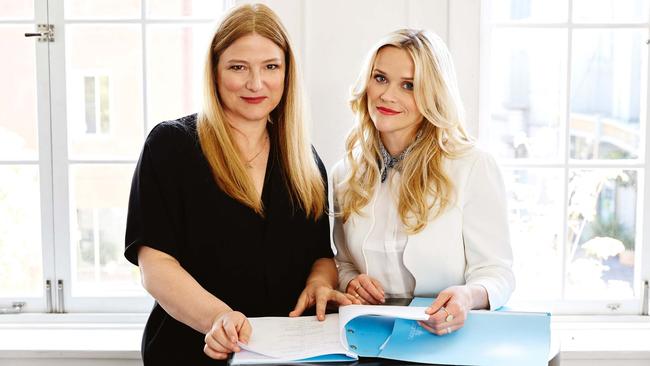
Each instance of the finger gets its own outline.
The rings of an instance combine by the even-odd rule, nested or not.
[[[247,344],[248,344],[249,341],[253,330],[251,325],[247,318],[244,322],[243,324],[242,324],[240,329],[239,330],[239,338],[242,343]]]
[[[329,297],[327,295],[323,294],[318,294],[316,298],[316,315],[318,320],[321,321],[325,319],[325,312]]]
[[[352,279],[348,284],[346,288],[346,293],[348,293],[354,295],[356,294],[356,290],[354,290],[360,286],[359,282],[355,279]]]
[[[381,284],[378,280],[374,279],[371,278],[371,281],[375,287],[379,290],[384,298],[385,298],[385,292],[382,285]]]
[[[231,321],[225,321],[223,324],[223,328],[228,340],[231,342],[231,349],[235,352],[239,352],[240,348],[237,344],[237,343],[239,339],[238,333],[235,324]]]
[[[361,286],[363,286],[356,291],[360,291],[362,289],[366,291],[370,296],[375,299],[377,303],[381,303],[385,302],[384,296],[381,291],[378,290],[370,279],[369,277],[365,276],[360,278]]]
[[[361,304],[361,300],[352,294],[347,293],[343,295],[346,296],[352,303],[353,304]]]
[[[341,306],[350,305],[354,303],[352,299],[355,297],[344,294],[338,291],[335,291],[331,299],[332,300],[339,304],[339,306]]]
[[[380,304],[379,300],[374,298],[365,288],[366,287],[362,287],[357,290],[357,292],[363,300],[367,303],[375,305]]]
[[[425,313],[430,314],[428,315],[434,314],[440,310],[447,302],[451,296],[452,295],[442,292],[441,292],[435,300],[425,311]]]
[[[450,326],[440,329],[436,330],[435,334],[442,336],[451,334],[455,331],[461,328],[460,326]]]
[[[435,329],[433,328],[428,324],[423,321],[418,321],[418,324],[423,328],[431,333],[436,334],[437,334]]]
[[[222,360],[227,359],[228,355],[227,353],[222,352],[218,352],[212,349],[206,344],[204,347],[204,353],[209,357],[213,359]]]
[[[453,330],[458,329],[465,325],[463,321],[455,321],[451,322],[447,322],[439,323],[436,325],[431,327],[436,330],[436,331],[443,332],[448,328],[450,328]]]
[[[226,349],[228,353],[236,351],[235,350],[235,346],[239,347],[234,343],[232,342],[232,338],[226,334],[225,329],[221,328],[217,330],[216,329],[213,336],[217,341],[220,345]]]
[[[210,332],[210,333],[206,334],[206,336],[204,340],[207,347],[211,348],[214,352],[223,353],[227,353],[230,351],[229,350],[220,344],[214,336],[214,334]]]
[[[300,296],[293,311],[292,310],[289,314],[290,317],[295,317],[299,316],[304,312],[307,307],[307,296],[304,291]]]

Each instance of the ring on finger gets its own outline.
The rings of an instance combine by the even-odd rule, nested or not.
[[[453,321],[454,317],[454,315],[449,312],[445,307],[441,307],[441,308],[446,314],[445,321],[448,322],[449,322]]]

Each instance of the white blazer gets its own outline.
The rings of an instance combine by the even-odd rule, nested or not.
[[[469,284],[482,285],[487,291],[491,310],[498,308],[506,303],[515,287],[515,282],[512,270],[512,252],[510,244],[507,217],[505,188],[498,166],[490,155],[474,147],[460,158],[444,161],[445,168],[454,186],[455,200],[442,214],[429,222],[421,232],[408,236],[403,256],[404,265],[415,278],[414,296],[432,297],[449,286]],[[339,285],[344,292],[350,280],[361,273],[367,273],[367,265],[364,247],[374,224],[373,208],[378,190],[374,189],[375,195],[359,215],[352,215],[344,224],[339,216],[334,220],[333,237],[337,252],[335,259],[339,270]],[[339,197],[341,188],[339,184],[346,178],[348,168],[345,159],[338,162],[332,170],[334,210],[340,212]]]

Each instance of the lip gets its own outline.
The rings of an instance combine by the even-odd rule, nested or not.
[[[255,97],[243,97],[242,95],[241,99],[250,104],[258,104],[264,101],[267,97],[263,96]]]
[[[398,111],[396,111],[386,107],[384,107],[379,106],[375,108],[382,114],[391,116],[401,113]]]

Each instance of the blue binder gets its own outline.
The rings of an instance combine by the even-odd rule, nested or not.
[[[414,362],[459,365],[504,366],[517,365],[538,366],[547,365],[550,345],[550,313],[530,313],[499,311],[473,311],[468,314],[464,327],[449,335],[439,336],[430,333],[411,320],[372,316],[363,316],[352,319],[345,325],[346,337],[349,349],[363,357],[376,357]],[[434,299],[422,298],[415,298],[409,306],[428,306]]]

